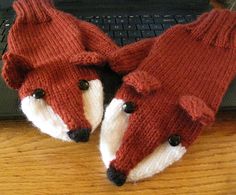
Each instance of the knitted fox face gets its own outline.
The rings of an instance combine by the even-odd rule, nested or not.
[[[179,102],[175,102],[177,107],[173,106],[172,100],[165,98],[165,93],[169,93],[163,89],[157,78],[144,71],[137,71],[126,76],[123,80],[124,82],[115,97],[107,108],[105,114],[102,126],[100,145],[100,149],[102,153],[102,158],[107,168],[111,165],[109,164],[121,153],[117,153],[118,148],[119,152],[126,153],[126,151],[119,148],[122,143],[135,146],[133,150],[142,150],[144,138],[148,144],[153,137],[157,138],[156,148],[148,157],[143,160],[128,173],[128,181],[136,181],[150,176],[161,171],[174,162],[180,159],[186,151],[186,149],[192,141],[198,135],[191,131],[194,128],[200,127],[207,123],[211,123],[214,119],[212,112],[201,100],[187,96],[181,97]],[[145,136],[140,140],[129,140],[130,136],[139,134],[139,133],[145,131]],[[163,101],[161,107],[154,107],[153,104],[159,98]],[[172,115],[171,121],[167,120],[165,116]],[[183,124],[182,121],[185,121],[184,125],[180,126],[178,124]],[[149,132],[155,128],[155,132]],[[124,138],[125,131],[130,133],[126,134]],[[159,115],[159,118],[152,117]],[[130,165],[133,162],[128,161]],[[175,101],[175,96],[172,97]],[[163,114],[164,111],[167,115]]]
[[[30,121],[44,133],[46,133],[53,137],[68,141],[72,139],[75,141],[87,141],[89,137],[90,132],[96,129],[96,128],[101,121],[103,113],[103,88],[101,83],[95,70],[82,65],[75,65],[77,62],[65,63],[50,63],[50,65],[45,64],[45,65],[35,68],[23,58],[19,56],[7,53],[3,56],[5,64],[3,71],[3,76],[7,84],[11,87],[18,90],[21,101],[21,107],[23,112]]]
[[[110,53],[119,47],[97,27],[94,25],[78,19],[67,13],[57,10],[54,6],[52,0],[18,0],[13,2],[13,8],[16,13],[16,18],[9,32],[8,39],[8,53],[4,57],[3,77],[9,86],[19,91],[23,111],[29,120],[33,122],[42,131],[52,136],[63,140],[88,141],[90,131],[93,131],[101,121],[103,112],[103,94],[102,85],[94,69],[94,66],[103,64]]]

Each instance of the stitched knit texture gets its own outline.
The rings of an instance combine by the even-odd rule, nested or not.
[[[120,132],[125,132],[121,140],[108,170],[108,178],[118,185],[125,182],[123,175],[128,176],[130,172],[144,161],[148,161],[155,149],[163,145],[172,135],[179,135],[181,139],[179,146],[188,147],[196,138],[200,133],[205,125],[210,125],[213,121],[222,99],[230,83],[234,79],[236,72],[236,13],[225,10],[215,10],[203,15],[195,22],[191,24],[175,26],[159,37],[154,39],[155,42],[148,56],[135,71],[125,76],[123,80],[123,84],[115,96],[115,101],[132,102],[137,106],[134,112],[126,115],[128,122],[126,129],[117,129]],[[108,106],[109,113],[105,113],[105,116],[101,131],[101,152],[105,154],[108,151],[114,151],[114,142],[110,143],[108,133],[112,128],[116,129],[117,122],[119,114],[114,115],[109,109],[113,109]],[[121,65],[130,63],[132,61],[126,53],[119,53],[121,61]],[[149,172],[150,167],[155,165],[146,164],[146,168],[143,168],[143,172]],[[111,171],[117,177],[117,172],[121,173],[117,182],[112,176]],[[169,165],[166,161],[160,159],[159,163],[166,163],[165,167]],[[119,57],[117,57],[116,66],[119,67]],[[128,53],[135,53],[135,47]],[[165,158],[172,158],[171,154]],[[154,171],[158,172],[164,168]],[[110,130],[105,128],[110,126]],[[172,146],[174,151],[176,146]],[[167,156],[172,153],[166,153]]]
[[[113,41],[106,36],[99,28],[89,23],[79,20],[68,14],[55,9],[51,4],[51,1],[47,0],[40,0],[36,1],[30,0],[19,0],[13,3],[13,7],[17,15],[16,20],[9,33],[8,40],[9,45],[8,48],[9,52],[26,57],[30,63],[34,65],[34,67],[41,66],[48,62],[59,61],[68,62],[71,58],[73,59],[77,58],[77,64],[87,65],[90,64],[97,64],[101,63],[101,58],[105,57],[117,48]],[[97,52],[95,53],[89,53],[91,52]]]
[[[94,67],[103,65],[106,61],[107,55],[119,48],[101,30],[92,24],[79,20],[68,14],[55,9],[51,0],[18,0],[14,2],[13,7],[16,13],[16,19],[14,24],[10,30],[8,38],[8,51],[3,57],[4,63],[2,75],[9,87],[11,87],[19,91],[19,95],[21,100],[33,94],[34,90],[39,88],[45,91],[44,99],[48,105],[52,107],[53,111],[60,116],[69,130],[74,130],[82,128],[91,128],[91,124],[85,117],[83,100],[82,95],[85,93],[79,89],[78,84],[80,80],[86,80],[90,81],[99,79]],[[98,104],[94,102],[89,104]],[[95,110],[97,105],[94,105]]]
[[[149,39],[145,39],[125,46],[116,50],[108,56],[108,60],[110,65],[111,65],[112,70],[118,73],[122,74],[126,74],[136,69],[141,62],[143,60],[147,57],[155,41],[154,37]]]

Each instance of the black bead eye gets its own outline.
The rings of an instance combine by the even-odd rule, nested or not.
[[[81,90],[88,90],[89,88],[89,82],[86,80],[80,80],[78,85]]]
[[[39,88],[37,89],[35,89],[32,95],[35,99],[40,99],[44,97],[45,95],[45,91],[43,89]]]
[[[181,137],[178,135],[173,135],[169,137],[168,141],[171,146],[175,146],[179,145],[181,141]]]
[[[124,112],[129,113],[129,114],[134,112],[136,109],[136,105],[132,102],[128,102],[124,103],[122,107]]]

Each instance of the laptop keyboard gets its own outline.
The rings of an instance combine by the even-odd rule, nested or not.
[[[188,23],[193,21],[198,17],[195,15],[132,15],[129,16],[121,15],[119,16],[89,16],[85,17],[79,16],[80,19],[85,20],[92,23],[96,25],[102,29],[120,46],[128,44],[139,40],[144,38],[148,38],[160,35],[166,30],[171,27],[177,24],[183,24]]]
[[[1,55],[4,55],[2,54],[6,51],[7,45],[7,38],[8,32],[13,22],[13,20],[7,19],[1,19],[0,17],[0,58],[1,60]]]
[[[177,24],[183,24],[188,23],[193,21],[198,17],[195,15],[161,15],[156,14],[152,15],[132,15],[126,16],[128,15],[108,16],[77,16],[81,19],[92,23],[98,26],[112,38],[118,45],[122,46],[139,40],[144,38],[148,38],[160,35],[167,29]],[[10,15],[12,16],[8,18],[0,18],[0,59],[7,48],[7,38],[8,32],[14,20],[14,16]]]

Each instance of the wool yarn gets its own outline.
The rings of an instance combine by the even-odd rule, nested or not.
[[[235,78],[236,72],[236,13],[225,10],[212,10],[210,13],[206,13],[199,17],[197,21],[190,24],[181,25],[177,25],[167,31],[159,37],[154,39],[155,41],[148,55],[135,70],[128,74],[123,79],[123,83],[105,112],[105,116],[101,127],[100,148],[103,160],[107,168],[107,176],[113,183],[119,186],[123,185],[127,181],[137,181],[151,176],[163,170],[170,165],[181,158],[188,148],[202,131],[204,126],[212,124],[223,97],[231,81]],[[119,59],[121,59],[121,64],[125,70],[124,64],[132,63],[127,51],[115,59],[116,67],[119,67]],[[135,53],[136,47],[129,46],[129,53]]]
[[[88,141],[90,133],[98,126],[102,119],[103,111],[103,88],[98,75],[94,67],[98,67],[107,63],[107,56],[119,47],[98,28],[92,24],[75,18],[71,15],[58,10],[55,8],[51,0],[18,0],[13,3],[13,7],[16,13],[16,19],[10,30],[8,38],[8,50],[3,57],[4,64],[2,72],[2,75],[8,86],[18,90],[22,109],[28,119],[43,132],[60,139],[68,141],[84,142]]]

